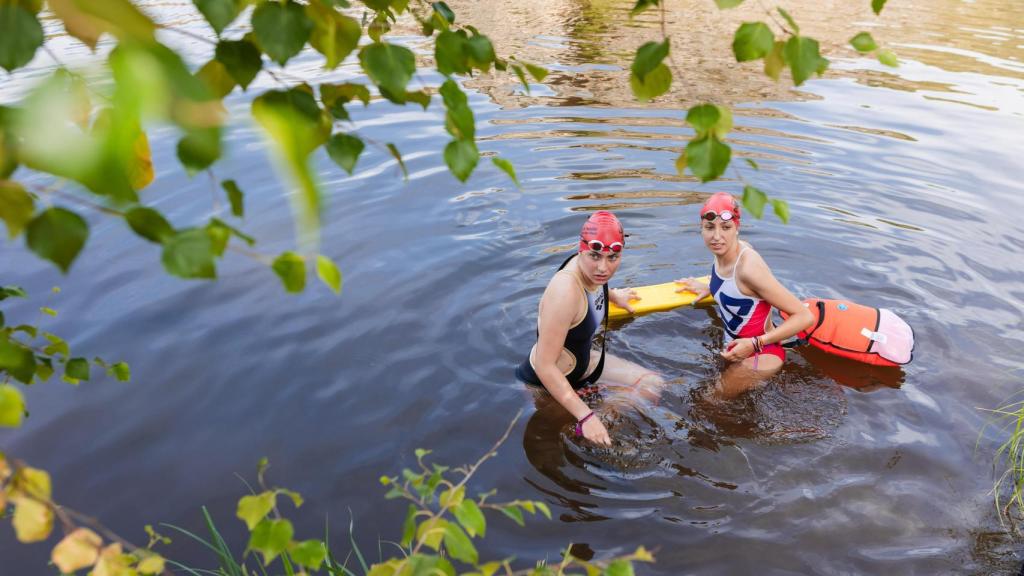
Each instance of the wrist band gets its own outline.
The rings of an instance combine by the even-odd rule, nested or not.
[[[578,421],[575,425],[575,436],[579,437],[583,435],[582,428],[584,423],[589,419],[594,416],[594,412],[592,411]]]

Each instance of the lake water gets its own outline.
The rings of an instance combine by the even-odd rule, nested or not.
[[[346,281],[340,298],[318,285],[288,296],[267,267],[234,252],[222,263],[217,283],[179,281],[163,274],[158,247],[135,238],[123,223],[93,212],[89,246],[66,277],[9,242],[0,245],[0,283],[22,285],[34,295],[30,302],[4,302],[8,321],[35,321],[43,304],[62,312],[39,323],[71,340],[73,351],[131,363],[132,383],[96,379],[73,388],[56,380],[25,391],[32,414],[22,429],[0,432],[4,451],[53,473],[57,501],[97,517],[127,539],[144,544],[143,524],[166,522],[201,531],[200,505],[206,504],[239,551],[246,531],[233,512],[261,456],[270,458],[269,482],[301,491],[307,502],[293,517],[299,538],[321,535],[326,511],[342,557],[350,510],[360,546],[375,558],[378,541],[399,540],[405,504],[385,500],[377,478],[415,464],[413,449],[427,446],[442,463],[469,463],[487,450],[521,409],[510,439],[469,486],[498,490],[498,499],[539,499],[550,504],[555,520],[530,519],[527,530],[495,516],[481,549],[487,558],[554,559],[568,542],[597,558],[648,546],[658,558],[643,574],[1016,574],[1021,560],[992,503],[992,453],[1003,437],[991,429],[979,437],[991,409],[1024,388],[1024,171],[1020,159],[1024,119],[1024,5],[1014,0],[892,2],[877,19],[866,2],[786,2],[807,33],[821,39],[833,68],[797,91],[757,77],[757,66],[732,63],[728,46],[737,22],[764,17],[756,5],[721,14],[708,2],[670,2],[666,20],[680,70],[671,95],[641,106],[628,94],[628,66],[635,46],[660,36],[660,17],[626,18],[633,1],[452,2],[459,17],[493,36],[499,50],[551,68],[553,76],[527,94],[511,80],[482,78],[467,81],[482,151],[514,161],[522,189],[485,161],[465,186],[443,167],[443,108],[437,99],[426,112],[377,101],[353,115],[359,134],[399,146],[410,170],[406,183],[388,153],[370,148],[351,178],[318,152],[317,167],[328,195],[320,250],[338,261]],[[537,300],[589,211],[615,209],[631,237],[613,286],[651,284],[708,272],[709,257],[697,233],[697,207],[710,193],[743,189],[735,175],[706,185],[676,175],[672,163],[691,133],[682,120],[688,106],[706,99],[735,106],[734,157],[756,159],[760,172],[735,161],[742,177],[791,205],[792,221],[745,219],[743,234],[797,295],[841,298],[893,309],[913,325],[918,339],[914,362],[901,372],[872,370],[809,353],[792,353],[783,372],[762,389],[724,409],[702,408],[693,397],[717,375],[722,326],[711,312],[690,309],[652,315],[614,326],[608,344],[619,355],[662,371],[673,382],[659,404],[607,415],[616,446],[600,451],[574,440],[561,409],[533,401],[512,373],[533,342]],[[216,176],[236,179],[248,195],[245,229],[268,255],[294,248],[294,231],[285,188],[275,175],[259,132],[245,122],[250,96],[235,94],[227,102],[235,120]],[[150,135],[158,178],[143,195],[181,227],[227,211],[204,174],[190,180],[176,166],[173,130],[155,129]],[[8,522],[0,524],[2,574],[45,574],[50,545],[18,545]],[[187,1],[147,2],[157,19],[205,35],[209,31]],[[899,54],[902,66],[891,70],[843,45],[862,28]],[[312,82],[360,79],[357,64],[322,74],[313,54],[302,55],[291,73]],[[16,100],[52,63],[44,56],[0,85],[0,103]],[[178,536],[165,554],[204,568],[215,563],[206,551]],[[61,60],[76,65],[91,61],[87,48],[56,38]],[[203,43],[167,34],[201,65],[211,52]],[[393,39],[430,54],[425,41],[399,26]],[[274,88],[273,80],[261,75],[256,88]]]

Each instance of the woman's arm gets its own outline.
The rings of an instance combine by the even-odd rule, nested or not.
[[[781,342],[808,328],[813,322],[813,316],[793,294],[776,279],[767,264],[757,252],[750,250],[734,274],[739,287],[768,302],[771,306],[787,313],[789,317],[781,324],[773,328],[760,337],[762,346]],[[722,355],[727,359],[733,361],[745,358],[753,353],[753,343],[744,338]]]
[[[564,347],[565,338],[581,305],[582,294],[578,285],[569,274],[556,274],[543,295],[540,307],[539,335],[534,358],[534,369],[541,382],[554,399],[579,421],[592,411],[579,397],[557,365],[558,360]],[[588,419],[583,426],[583,436],[589,440],[606,445],[611,444],[607,431],[596,415]]]

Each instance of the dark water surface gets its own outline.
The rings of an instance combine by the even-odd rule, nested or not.
[[[340,299],[318,286],[287,296],[267,267],[236,253],[225,260],[216,283],[174,281],[160,270],[158,248],[134,238],[124,224],[92,213],[90,245],[66,278],[9,243],[0,246],[0,281],[30,289],[32,301],[4,307],[10,321],[33,321],[41,304],[63,312],[40,322],[84,353],[131,362],[132,383],[95,380],[74,388],[55,381],[26,390],[32,414],[22,429],[0,433],[5,451],[53,473],[57,501],[95,516],[132,541],[144,542],[141,526],[162,521],[201,530],[199,506],[206,503],[240,551],[245,530],[233,513],[260,456],[270,457],[270,482],[299,490],[308,503],[294,516],[300,538],[322,534],[323,512],[329,512],[338,551],[351,509],[359,544],[375,553],[378,540],[398,540],[405,504],[384,500],[377,478],[414,464],[413,448],[431,447],[440,462],[472,462],[495,441],[518,410],[526,411],[496,459],[484,466],[472,487],[550,503],[555,521],[531,520],[526,530],[495,517],[482,547],[487,557],[552,558],[570,541],[603,557],[646,544],[659,559],[645,574],[1016,574],[1016,548],[992,512],[990,459],[1000,435],[978,436],[991,408],[1024,387],[1020,357],[1024,344],[1024,170],[1020,162],[1024,117],[1024,8],[1015,0],[892,2],[878,20],[866,2],[788,3],[810,34],[824,38],[834,69],[797,93],[749,78],[754,71],[728,62],[728,40],[706,47],[692,29],[729,30],[758,11],[719,16],[710,2],[672,2],[667,25],[680,36],[673,49],[689,75],[670,97],[643,107],[628,98],[629,52],[658,33],[655,18],[627,21],[628,2],[453,3],[463,17],[494,36],[502,52],[515,52],[556,71],[529,96],[504,79],[469,82],[482,150],[514,161],[522,190],[485,161],[465,186],[443,168],[443,107],[398,109],[379,101],[355,115],[359,133],[400,147],[411,173],[407,184],[385,152],[369,150],[351,179],[320,154],[317,162],[328,197],[321,250],[339,262],[346,281]],[[880,372],[810,354],[791,354],[788,366],[770,385],[725,409],[707,409],[692,398],[716,373],[721,326],[707,311],[683,310],[647,316],[615,327],[609,343],[619,355],[661,371],[674,382],[660,403],[607,413],[616,446],[602,451],[575,442],[563,412],[532,400],[511,372],[532,343],[538,296],[590,210],[614,208],[632,236],[614,286],[656,283],[707,272],[709,258],[697,234],[696,209],[709,193],[743,189],[734,177],[706,185],[676,175],[672,163],[690,133],[681,120],[695,97],[737,105],[733,152],[762,166],[741,174],[791,206],[792,222],[746,219],[743,233],[797,295],[844,298],[894,309],[914,326],[918,342],[914,362],[902,373]],[[249,99],[235,94],[228,102],[237,120],[218,177],[238,179],[249,201],[243,226],[268,254],[294,247],[289,206],[258,133],[244,122]],[[182,227],[227,209],[212,202],[207,177],[186,178],[177,168],[172,131],[151,133],[158,179],[143,195]],[[48,545],[18,545],[6,521],[0,525],[2,575],[47,573]],[[901,54],[902,67],[889,70],[841,46],[863,27]],[[162,21],[206,33],[189,3],[177,0],[150,5]],[[18,99],[49,64],[41,60],[1,84],[0,102]],[[326,75],[305,54],[295,73],[316,82],[360,78],[352,63]],[[167,555],[211,567],[212,556],[178,537]],[[88,50],[69,43],[62,59],[87,63]],[[198,42],[189,48],[201,64],[210,50]],[[397,38],[427,52],[421,38]]]

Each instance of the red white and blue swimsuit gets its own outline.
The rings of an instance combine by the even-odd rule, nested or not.
[[[753,338],[765,334],[767,325],[769,324],[772,307],[767,301],[742,294],[735,283],[735,271],[743,254],[749,247],[744,245],[737,257],[733,275],[726,278],[719,275],[713,263],[709,290],[717,305],[720,317],[724,323],[727,343],[739,338]],[[785,351],[778,343],[765,345],[762,351],[753,357],[763,354],[772,354],[785,361]]]

